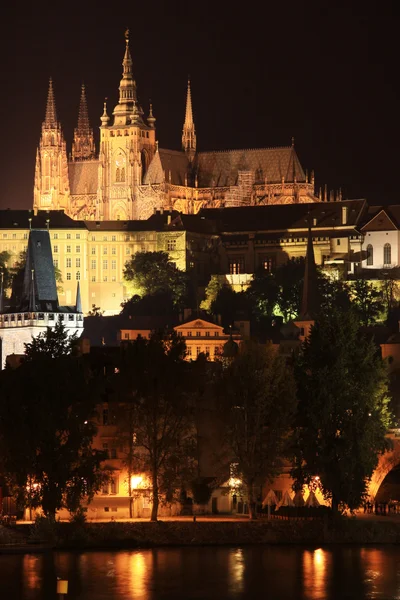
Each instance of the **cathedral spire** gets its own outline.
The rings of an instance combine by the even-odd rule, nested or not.
[[[136,83],[133,78],[132,67],[132,60],[129,45],[129,29],[127,29],[125,33],[125,44],[126,42],[125,52],[122,64],[123,68],[123,74],[119,88],[119,101],[114,110],[114,114],[116,118],[116,124],[126,124],[129,120],[134,111],[137,100],[136,87]]]
[[[190,79],[188,79],[187,96],[186,105],[185,120],[183,128],[182,139],[182,147],[184,151],[188,154],[190,160],[192,160],[196,151],[196,136],[194,123],[193,118],[192,105],[191,94]]]
[[[74,131],[74,138],[72,146],[72,160],[85,160],[94,158],[95,151],[94,144],[93,131],[90,127],[89,120],[85,87],[82,83],[77,126]]]
[[[44,127],[49,128],[57,128],[57,119],[55,103],[54,95],[52,78],[50,76],[46,110],[45,119],[44,123]]]

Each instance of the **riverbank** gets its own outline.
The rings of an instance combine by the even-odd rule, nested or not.
[[[57,523],[54,528],[35,528],[28,524],[19,524],[12,529],[0,528],[0,553],[17,552],[42,552],[48,549],[102,549],[143,548],[169,546],[211,546],[228,545],[283,544],[321,545],[332,544],[400,544],[400,522],[356,519],[343,517],[333,520],[281,520],[237,521],[233,520],[225,521],[201,520],[193,521],[123,522],[91,523],[79,524],[65,522]]]

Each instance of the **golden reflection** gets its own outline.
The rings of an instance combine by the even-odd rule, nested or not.
[[[39,560],[38,556],[26,554],[23,558],[24,587],[28,590],[40,589],[41,584],[41,580],[38,574],[39,570]]]
[[[313,551],[304,551],[303,558],[303,575],[305,595],[311,600],[319,598],[325,597],[326,593],[327,578],[326,575],[327,568],[326,561],[326,551],[320,548]]]
[[[244,582],[243,580],[244,576],[244,564],[243,549],[238,549],[229,553],[229,580],[231,589],[237,592],[243,592]]]
[[[148,564],[146,567],[146,562],[143,552],[138,552],[131,555],[129,561],[130,583],[130,587],[133,597],[139,597],[143,596],[146,592],[146,573],[148,569]],[[150,553],[147,554],[148,561]]]

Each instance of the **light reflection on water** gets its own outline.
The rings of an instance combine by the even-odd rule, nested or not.
[[[400,600],[400,548],[396,546],[367,547],[363,548],[346,546],[319,548],[309,548],[289,546],[254,546],[241,548],[217,547],[165,548],[130,551],[74,553],[64,552],[42,555],[4,555],[0,557],[0,598],[28,600],[56,599],[56,576],[69,580],[68,600],[184,600],[232,599],[311,600],[367,600]]]

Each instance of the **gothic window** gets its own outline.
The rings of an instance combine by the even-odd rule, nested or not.
[[[391,265],[391,245],[388,243],[387,242],[384,246],[384,265]]]
[[[120,180],[121,182],[125,182],[125,168],[121,168],[121,173]]]
[[[373,247],[370,243],[367,247],[367,264],[368,266],[372,266],[373,264]]]
[[[118,167],[116,170],[116,182],[120,182],[121,180],[120,170]]]

